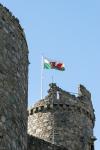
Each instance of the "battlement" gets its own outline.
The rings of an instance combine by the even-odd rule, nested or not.
[[[94,110],[92,105],[91,96],[90,92],[82,85],[79,85],[77,94],[75,94],[65,91],[60,88],[54,83],[53,83],[49,85],[51,87],[48,91],[48,95],[43,99],[37,102],[33,107],[28,110],[28,130],[29,134],[45,140],[51,143],[53,142],[53,140],[56,145],[62,145],[66,147],[71,147],[68,139],[75,142],[73,145],[75,144],[76,145],[75,138],[77,141],[77,137],[79,137],[80,142],[83,140],[84,145],[86,137],[88,142],[93,142],[93,134],[92,130],[94,126],[95,120]],[[80,148],[77,149],[82,149],[83,147],[81,143],[80,143]],[[71,128],[71,131],[68,129]],[[77,145],[78,148],[79,146],[79,145]]]
[[[92,113],[88,111],[88,110],[78,106],[74,107],[76,106],[71,106],[67,104],[66,105],[64,104],[53,104],[53,106],[48,104],[48,105],[36,107],[34,108],[30,108],[32,109],[28,110],[28,116],[30,116],[36,113],[44,113],[49,112],[54,110],[55,111],[67,111],[65,110],[70,111],[78,111],[76,112],[81,113],[87,116],[89,120],[90,119],[92,122],[94,127],[95,117],[95,116],[91,114]]]
[[[72,111],[74,110],[80,112],[78,113],[83,113],[89,117],[87,118],[90,118],[94,123],[95,118],[93,110],[91,114],[91,107],[88,105],[90,101],[90,103],[91,106],[91,102],[90,99],[91,101],[90,97],[91,99],[91,94],[89,92],[84,86],[80,85],[79,84],[77,96],[63,90],[57,86],[55,85],[57,84],[53,83],[51,84],[50,85],[50,89],[48,91],[48,96],[47,96],[43,99],[37,102],[33,107],[28,110],[28,115],[33,115],[35,113],[39,113],[39,112],[43,113],[53,111],[65,111],[67,110]],[[88,100],[89,98],[89,101]]]
[[[84,86],[80,84],[78,88],[78,95],[80,96],[84,96],[88,98],[89,99],[91,99],[91,94]]]

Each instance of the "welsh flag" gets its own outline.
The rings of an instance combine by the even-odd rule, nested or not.
[[[45,69],[54,69],[58,70],[63,71],[65,70],[64,63],[60,62],[61,61],[49,60],[48,58],[44,58],[43,62],[44,68]]]

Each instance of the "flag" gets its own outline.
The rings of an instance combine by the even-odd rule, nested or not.
[[[43,63],[44,69],[54,69],[58,70],[63,71],[65,70],[64,63],[58,61],[52,60],[47,59],[49,58],[44,58]]]

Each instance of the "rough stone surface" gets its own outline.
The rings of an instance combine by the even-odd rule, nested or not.
[[[27,148],[27,94],[28,88],[27,90],[28,82],[28,50],[27,45],[22,28],[21,27],[17,18],[16,18],[10,13],[8,9],[0,5],[0,150],[26,150]]]
[[[63,146],[69,150],[93,150],[90,148],[94,146],[93,145],[95,138],[93,135],[93,130],[95,118],[94,112],[91,100],[91,95],[90,93],[84,86],[80,85],[79,87],[78,96],[73,95],[68,92],[64,91],[58,87],[57,88],[56,84],[52,84],[50,85],[50,89],[48,92],[48,96],[44,99],[35,104],[33,108],[29,109],[28,126],[28,132],[29,134],[44,140],[50,143],[54,144],[58,146]]]
[[[31,150],[69,150],[67,149],[62,146],[61,147],[50,143],[45,141],[41,139],[35,138],[37,137],[29,136],[28,141],[28,149]]]

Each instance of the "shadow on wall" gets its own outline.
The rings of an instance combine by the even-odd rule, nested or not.
[[[41,150],[39,149],[44,150],[69,150],[67,149],[62,146],[57,146],[48,142],[45,141],[36,137],[28,135],[28,150]]]

